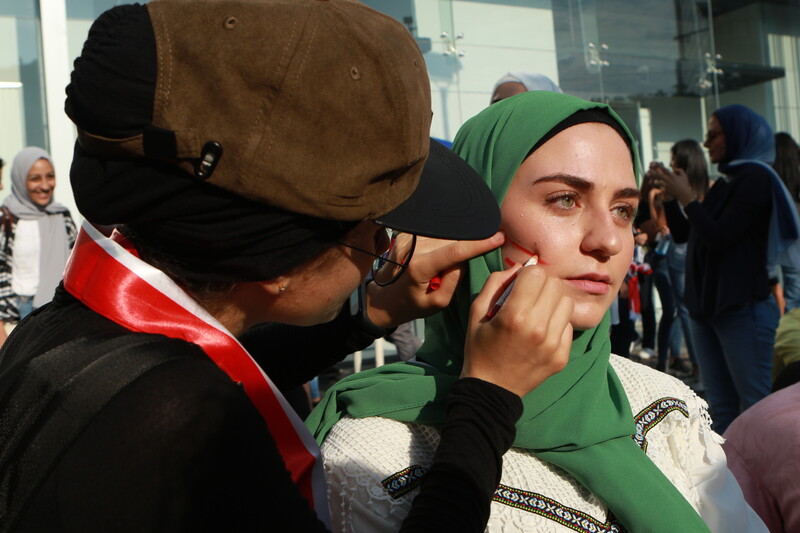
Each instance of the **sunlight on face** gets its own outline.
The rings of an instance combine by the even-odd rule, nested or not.
[[[635,179],[631,154],[624,140],[608,125],[597,123],[584,123],[563,130],[543,145],[524,161],[514,177],[501,207],[502,225],[508,239],[502,250],[506,264],[523,263],[534,253],[548,273],[565,281],[568,295],[574,299],[575,306],[571,322],[575,329],[584,330],[597,326],[615,298],[631,262],[634,247],[632,224],[639,201],[639,193]]]
[[[28,195],[33,202],[41,207],[46,207],[52,200],[55,183],[55,175],[53,167],[47,159],[38,159],[31,167],[26,177],[26,187]]]

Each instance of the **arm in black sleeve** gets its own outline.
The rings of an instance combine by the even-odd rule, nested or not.
[[[242,334],[239,340],[280,390],[286,390],[310,380],[326,368],[336,364],[349,354],[366,348],[377,338],[394,330],[376,327],[365,328],[363,324],[351,317],[349,303],[346,303],[337,317],[331,322],[314,326],[304,327],[275,323],[266,323],[255,326]]]
[[[491,498],[499,483],[502,471],[502,457],[512,444],[515,437],[515,424],[522,413],[522,402],[518,396],[505,389],[478,379],[466,378],[458,381],[450,391],[447,402],[447,418],[432,466],[426,475],[421,490],[401,528],[401,533],[456,531],[460,533],[483,532],[489,519]]]
[[[674,242],[679,243],[683,243],[687,242],[690,228],[690,224],[686,216],[680,206],[677,200],[672,200],[663,203],[664,207],[667,224]]]
[[[721,213],[717,218],[712,218],[704,205],[697,202],[690,202],[685,208],[692,229],[709,249],[714,252],[720,252],[741,243],[744,235],[755,227],[757,219],[771,208],[771,179],[766,170],[754,165],[748,165],[736,179],[739,183],[726,185],[732,188]],[[710,200],[713,189],[707,194]]]

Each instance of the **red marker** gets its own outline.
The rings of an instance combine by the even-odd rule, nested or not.
[[[516,276],[511,282],[504,292],[487,314],[486,317],[490,319],[497,313],[504,303],[508,297],[513,287],[516,280]],[[522,266],[524,267],[538,264],[538,255],[534,255]]]
[[[430,290],[438,290],[441,286],[441,277],[438,275],[432,278],[429,282],[429,286]]]

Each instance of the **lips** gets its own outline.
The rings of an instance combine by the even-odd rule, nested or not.
[[[34,201],[38,204],[45,204],[49,202],[52,195],[52,191],[44,193],[40,192],[34,192],[31,196]]]
[[[568,283],[577,289],[590,294],[601,295],[607,295],[611,288],[611,277],[604,275],[594,273],[566,279],[567,283]]]

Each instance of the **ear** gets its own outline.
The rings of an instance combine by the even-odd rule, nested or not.
[[[254,282],[262,287],[264,291],[271,296],[277,297],[283,294],[287,289],[290,286],[291,280],[290,276],[282,275],[273,279],[264,281]]]

